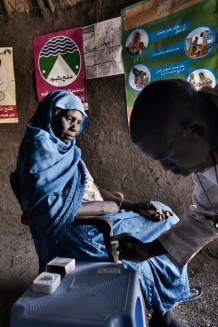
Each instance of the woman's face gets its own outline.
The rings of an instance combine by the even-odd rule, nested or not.
[[[205,77],[203,73],[199,73],[199,76],[202,81],[203,79],[204,81]]]
[[[138,43],[140,41],[141,37],[139,32],[136,32],[134,36],[134,43]]]
[[[56,114],[54,116],[52,120],[52,128],[55,135],[57,137],[65,143],[69,143],[78,133],[79,132],[83,117],[81,112],[77,110],[71,109],[67,110],[61,110]]]
[[[138,69],[134,68],[133,67],[132,71],[135,76],[139,76],[140,74]]]

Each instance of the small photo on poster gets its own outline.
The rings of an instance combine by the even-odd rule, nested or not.
[[[198,90],[202,88],[203,87],[207,87],[214,88],[216,85],[216,79],[215,74],[211,71],[207,69],[203,68],[199,68],[191,72],[188,77],[187,80],[189,82]]]
[[[148,36],[147,32],[144,29],[140,28],[142,29],[137,28],[136,30],[132,31],[128,37],[127,36],[126,45],[125,43],[127,53],[132,56],[138,56],[142,54],[144,52],[148,45]]]
[[[185,43],[185,51],[187,56],[192,59],[199,59],[205,57],[210,54],[216,42],[216,35],[212,28],[211,27],[201,26],[191,31],[186,38]]]
[[[148,67],[143,64],[135,64],[130,70],[128,79],[130,88],[134,91],[139,92],[146,86],[150,83],[151,77],[150,71],[149,71]]]

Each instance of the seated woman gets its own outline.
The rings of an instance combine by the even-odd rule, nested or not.
[[[26,128],[26,132],[20,147],[17,165],[17,172],[21,190],[21,208],[30,221],[30,227],[36,250],[41,261],[46,263],[57,256],[71,257],[81,261],[108,261],[108,256],[100,234],[93,228],[86,226],[71,226],[75,216],[105,215],[111,219],[114,234],[119,234],[123,232],[128,232],[145,242],[151,241],[179,220],[175,215],[171,213],[169,208],[158,202],[150,205],[149,202],[135,202],[122,199],[119,195],[110,193],[95,185],[91,176],[81,158],[81,151],[76,145],[75,136],[82,132],[88,118],[78,97],[69,92],[62,90],[57,90],[48,94],[40,104]],[[169,313],[174,305],[178,302],[188,299],[190,293],[186,267],[182,268],[175,266],[165,254],[139,263],[124,261],[127,267],[138,271],[143,294],[148,308],[155,308],[150,326],[160,327],[177,325],[169,323]]]

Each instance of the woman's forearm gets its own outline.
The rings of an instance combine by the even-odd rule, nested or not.
[[[105,214],[110,214],[117,213],[119,210],[118,206],[115,202],[111,201],[93,201],[89,202],[83,202],[77,214],[77,216],[93,216]]]
[[[132,210],[133,207],[135,203],[134,201],[130,201],[130,200],[123,199],[117,196],[110,192],[109,192],[102,188],[98,186],[99,192],[100,190],[101,195],[105,201],[112,201],[116,203],[119,207],[119,208],[128,209]]]
[[[121,198],[106,190],[98,186],[97,186],[99,191],[101,195],[105,202],[106,201],[112,201],[116,203],[118,205],[119,205],[122,199]]]

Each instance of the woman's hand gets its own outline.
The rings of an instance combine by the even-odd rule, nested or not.
[[[170,211],[168,211],[156,205],[152,202],[148,202],[144,201],[146,202],[139,202],[134,204],[133,211],[153,221],[158,222],[166,219],[173,215],[174,214]]]
[[[160,255],[167,253],[165,249],[157,239],[149,243],[143,243],[143,242],[127,233],[123,233],[118,235],[113,236],[110,240],[117,240],[119,243],[119,247],[118,245],[117,251],[120,252],[119,257],[120,260],[124,259],[127,260],[135,262],[141,262],[146,260],[152,257]]]

